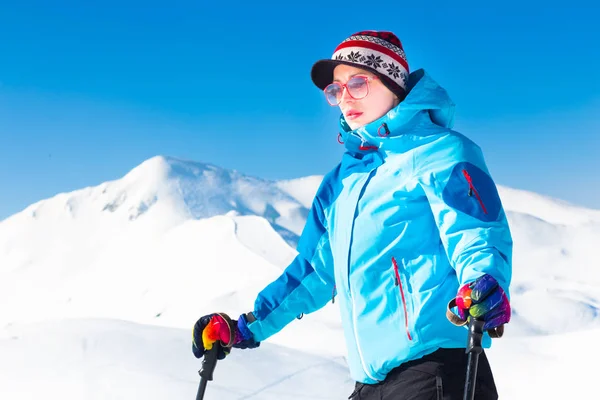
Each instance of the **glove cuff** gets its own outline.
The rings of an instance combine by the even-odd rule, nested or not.
[[[237,324],[236,335],[234,344],[237,344],[243,341],[253,340],[253,336],[252,332],[248,329],[248,320],[246,314],[242,314],[238,319]]]

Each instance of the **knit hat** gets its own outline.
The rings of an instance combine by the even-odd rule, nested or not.
[[[337,46],[331,58],[317,61],[313,66],[311,72],[311,78],[315,85],[322,90],[333,81],[333,70],[337,65],[342,64],[353,66],[370,71],[378,76],[386,87],[401,99],[405,97],[409,72],[409,68],[401,42],[393,33],[385,31],[361,31],[350,36]]]

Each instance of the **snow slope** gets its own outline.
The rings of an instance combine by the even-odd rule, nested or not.
[[[193,399],[198,389],[200,363],[190,355],[189,330],[142,325],[123,321],[95,319],[79,319],[30,324],[5,330],[6,337],[0,337],[0,398],[14,400],[47,399],[84,399],[93,400],[116,399]],[[268,400],[329,399],[346,399],[353,389],[343,356],[319,356],[296,349],[264,343],[257,350],[233,352],[227,359],[217,363],[213,380],[208,384],[205,400],[259,399]],[[600,333],[600,329],[585,332],[541,338],[499,340],[488,354],[494,370],[502,399],[545,399],[594,398],[596,371],[592,368],[580,368],[600,356],[598,346],[589,346]]]

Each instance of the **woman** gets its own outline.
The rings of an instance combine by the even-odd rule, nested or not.
[[[250,348],[257,346],[297,317],[320,309],[337,294],[346,338],[349,369],[357,385],[351,399],[462,399],[466,365],[467,328],[451,324],[446,314],[451,299],[456,302],[458,315],[465,321],[469,315],[485,319],[483,347],[490,348],[491,336],[498,336],[510,317],[508,287],[511,279],[512,239],[502,204],[479,147],[464,136],[451,129],[455,107],[446,92],[421,69],[410,74],[402,46],[397,37],[389,32],[363,31],[352,35],[339,45],[330,59],[317,61],[312,70],[312,80],[325,94],[327,101],[341,110],[339,140],[346,149],[339,164],[325,176],[317,192],[298,246],[298,255],[279,278],[259,293],[253,311],[238,318],[233,347]],[[220,316],[212,314],[201,318],[195,325],[193,351],[200,358],[214,340],[208,332],[223,323]],[[480,357],[476,399],[497,399],[497,393],[490,367],[484,353]]]

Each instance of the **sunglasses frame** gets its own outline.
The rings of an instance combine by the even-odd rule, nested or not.
[[[368,96],[369,92],[369,81],[376,80],[380,78],[376,76],[360,75],[354,75],[346,83],[334,82],[330,83],[332,84],[327,85],[323,91],[325,95],[327,102],[332,106],[337,106],[341,103],[341,99],[345,90],[352,99],[359,100],[364,98]],[[352,95],[348,89],[347,85],[353,78],[364,78],[365,82],[367,86],[367,91],[365,95],[361,97],[356,97],[352,96]],[[327,89],[333,85],[341,87],[341,94],[339,97],[340,100],[333,104],[329,101],[327,94]]]

